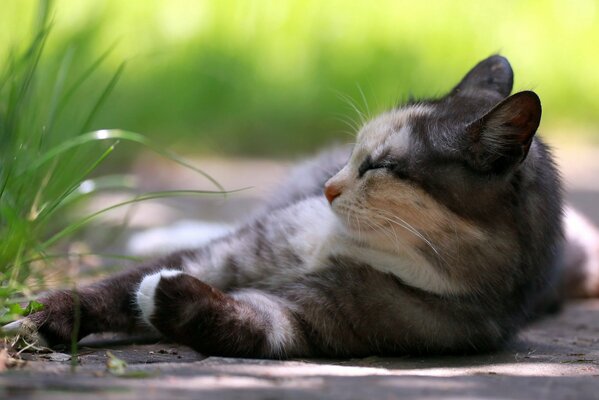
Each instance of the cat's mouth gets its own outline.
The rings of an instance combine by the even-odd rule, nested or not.
[[[330,205],[335,214],[336,214],[343,225],[349,230],[358,234],[377,232],[380,228],[372,221],[360,211],[338,201],[337,201]]]

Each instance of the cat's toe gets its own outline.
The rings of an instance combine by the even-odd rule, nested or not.
[[[23,340],[16,341],[24,346],[28,346],[31,345],[35,347],[49,347],[49,344],[45,337],[38,331],[37,325],[30,318],[23,318],[3,326],[2,331],[10,336],[18,337]]]
[[[170,278],[182,274],[182,271],[176,270],[165,269],[147,276],[141,281],[136,293],[136,298],[137,304],[141,312],[141,317],[148,325],[152,325],[150,320],[155,310],[155,297],[156,289],[162,278]]]

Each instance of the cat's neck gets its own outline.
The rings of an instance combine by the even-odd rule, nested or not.
[[[379,271],[393,274],[406,284],[420,289],[438,294],[458,294],[466,292],[468,288],[465,284],[447,275],[443,270],[432,264],[428,260],[409,244],[375,236],[370,236],[363,232],[349,232],[331,211],[329,226],[329,235],[321,246],[318,258],[320,260],[343,257],[360,264],[367,265]]]

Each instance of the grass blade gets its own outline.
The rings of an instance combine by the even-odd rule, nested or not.
[[[42,209],[39,213],[37,218],[39,222],[43,221],[46,218],[53,214],[53,212],[57,210],[66,198],[78,188],[83,180],[101,164],[114,150],[118,142],[113,144],[97,159],[79,176],[75,179],[74,183],[65,190],[61,195],[56,198],[47,206]]]
[[[89,113],[88,117],[81,128],[80,132],[85,132],[89,130],[91,123],[95,117],[98,111],[106,100],[114,88],[123,72],[126,64],[125,62],[122,62],[102,92],[91,111]]]
[[[164,149],[146,137],[138,133],[116,129],[109,130],[101,130],[89,132],[73,138],[60,144],[49,150],[45,154],[30,165],[27,170],[37,169],[44,164],[69,150],[85,144],[100,140],[115,139],[119,139],[140,144],[165,157],[175,162],[180,165],[184,166],[205,177],[221,191],[226,193],[226,190],[216,180],[206,173],[193,165],[182,157],[171,151]]]
[[[47,27],[39,32],[21,61],[26,64],[26,70],[25,75],[20,85],[15,82],[11,89],[9,96],[6,114],[6,121],[3,128],[5,135],[12,136],[16,126],[18,118],[30,88],[42,54],[50,27]],[[29,61],[30,57],[33,60]]]
[[[77,91],[97,69],[112,52],[117,44],[115,42],[91,64],[75,81],[64,95],[62,105],[68,102],[71,98]]]
[[[52,132],[59,110],[63,89],[74,54],[74,49],[69,48],[61,61],[52,93],[46,126],[47,126],[46,133],[49,134]],[[40,139],[40,149],[42,145],[42,141]]]

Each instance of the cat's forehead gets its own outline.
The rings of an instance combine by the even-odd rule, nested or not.
[[[389,111],[366,123],[359,133],[355,151],[358,156],[364,156],[368,155],[375,158],[385,153],[391,153],[398,157],[404,154],[409,150],[412,132],[417,121],[430,117],[434,110],[432,106],[427,104],[416,104]]]

